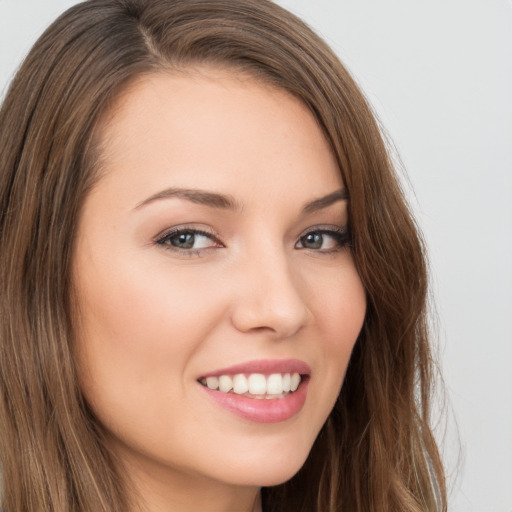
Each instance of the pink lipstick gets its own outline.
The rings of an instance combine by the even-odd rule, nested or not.
[[[199,377],[198,381],[207,395],[220,406],[249,421],[265,423],[272,423],[284,421],[296,415],[302,408],[306,399],[311,370],[305,362],[295,359],[285,360],[256,360],[208,372]]]

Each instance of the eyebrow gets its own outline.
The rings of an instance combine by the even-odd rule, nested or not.
[[[134,208],[137,209],[158,200],[164,199],[175,198],[173,197],[184,199],[194,203],[208,206],[213,208],[229,210],[242,210],[241,206],[232,196],[195,189],[172,188],[168,188],[153,195],[141,202]]]
[[[349,197],[348,192],[344,187],[338,190],[327,195],[309,202],[304,206],[303,210],[303,214],[309,214],[320,210],[326,208],[339,201],[346,201]]]
[[[238,211],[242,211],[242,205],[231,196],[197,189],[172,188],[172,187],[156,193],[136,205],[134,209],[138,209],[151,203],[159,200],[173,198],[181,198],[197,204],[208,206],[213,208]],[[302,210],[302,214],[309,214],[320,210],[326,208],[339,201],[343,201],[348,199],[348,193],[346,189],[342,188],[327,195],[311,201],[306,204]]]

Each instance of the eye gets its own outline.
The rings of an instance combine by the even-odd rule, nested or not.
[[[156,243],[172,250],[187,252],[198,252],[203,249],[213,248],[222,246],[212,233],[200,230],[189,228],[175,228],[165,234],[157,239]]]
[[[300,237],[296,245],[296,248],[328,253],[337,251],[346,246],[350,241],[350,235],[346,229],[339,227],[331,227],[329,228],[322,228],[312,229]]]

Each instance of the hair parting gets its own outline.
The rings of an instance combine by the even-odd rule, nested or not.
[[[125,491],[127,483],[106,441],[106,434],[81,395],[75,367],[78,323],[71,277],[75,232],[83,200],[101,173],[101,129],[122,93],[135,81],[153,73],[178,73],[197,66],[224,67],[290,92],[306,104],[314,114],[336,156],[349,196],[351,248],[367,297],[367,314],[347,371],[342,391],[303,468],[290,481],[262,491],[265,512],[342,512],[419,512],[447,510],[444,472],[430,425],[432,383],[436,378],[427,319],[427,271],[424,246],[402,192],[378,124],[358,86],[328,46],[296,17],[268,0],[89,0],[71,8],[49,27],[34,46],[12,82],[0,111],[0,416],[0,452],[4,484],[2,506],[6,512],[68,512],[130,510]]]

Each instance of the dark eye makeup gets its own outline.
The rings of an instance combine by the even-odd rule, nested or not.
[[[315,226],[299,237],[296,246],[299,249],[307,249],[323,253],[333,253],[349,245],[350,241],[350,234],[347,229],[337,226]]]
[[[167,230],[163,235],[159,235],[156,240],[156,244],[160,245],[169,250],[172,250],[187,255],[200,255],[202,251],[211,249],[224,247],[214,233],[208,231],[190,227],[183,226]]]
[[[204,230],[191,227],[182,226],[168,230],[156,238],[155,243],[160,246],[185,256],[200,256],[203,252],[219,248],[224,248],[225,246],[214,233]],[[338,226],[331,225],[327,226],[315,226],[310,228],[300,235],[295,245],[295,249],[312,251],[322,254],[330,254],[339,251],[350,244],[350,235],[348,229]]]

